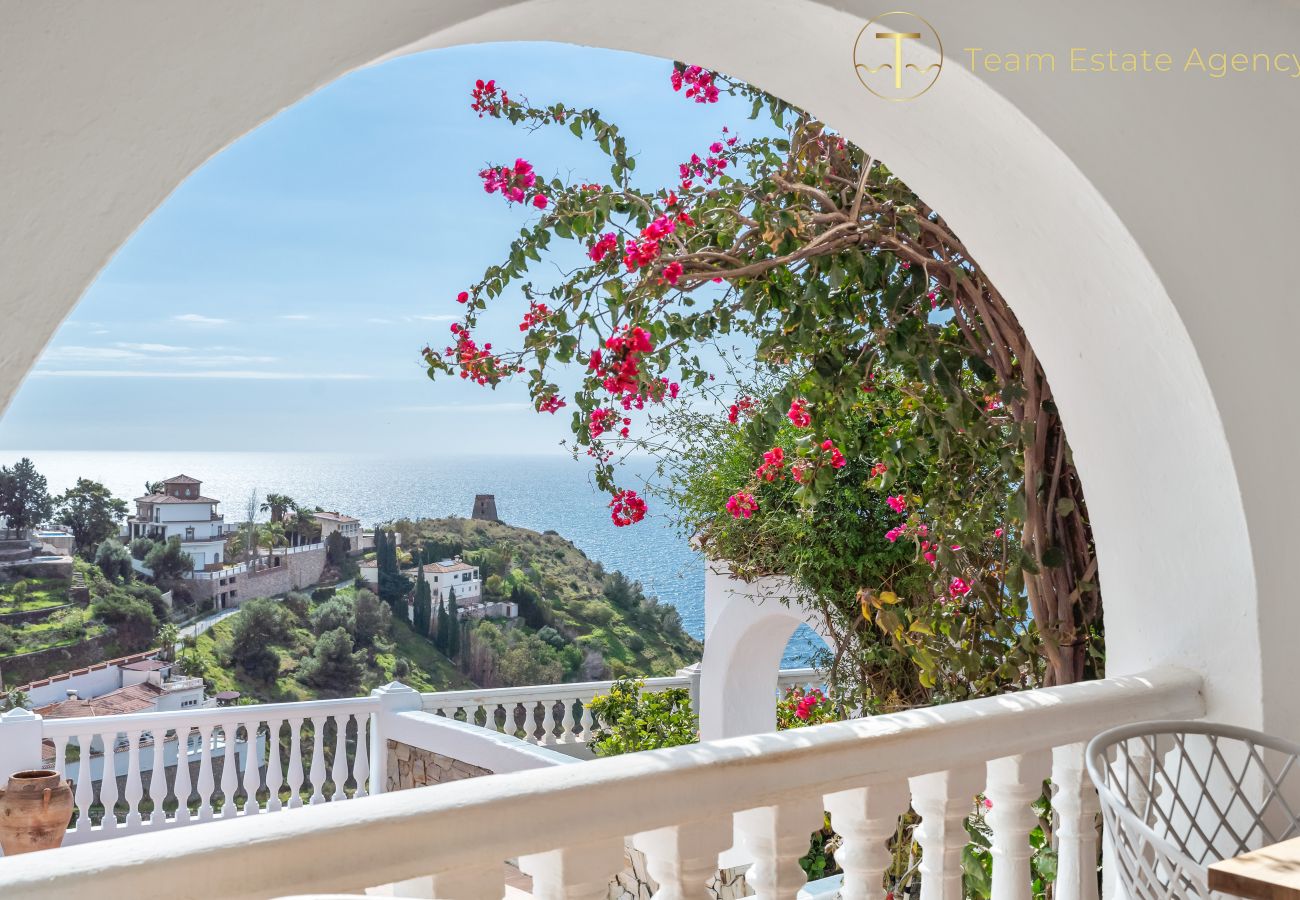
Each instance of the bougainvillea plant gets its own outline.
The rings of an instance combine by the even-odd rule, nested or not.
[[[592,108],[538,106],[490,81],[473,86],[473,110],[527,129],[562,127],[599,148],[611,162],[608,181],[542,179],[531,162],[510,155],[480,172],[486,192],[503,195],[528,220],[501,260],[457,297],[465,310],[448,346],[425,348],[430,377],[451,373],[491,387],[508,378],[524,378],[539,412],[569,409],[575,441],[594,461],[597,484],[610,493],[614,524],[633,525],[647,514],[644,498],[618,482],[614,449],[635,439],[632,413],[676,402],[679,392],[711,384],[700,349],[736,336],[754,347],[757,363],[790,374],[781,387],[758,404],[736,395],[724,414],[762,454],[717,512],[757,523],[764,514],[759,485],[789,480],[798,503],[813,506],[853,461],[869,464],[891,503],[890,541],[905,544],[932,569],[948,600],[958,605],[1025,596],[1041,641],[1046,684],[1073,682],[1094,674],[1102,656],[1096,562],[1082,491],[1046,375],[1008,304],[942,217],[866,151],[836,134],[814,116],[724,75],[678,64],[665,80],[689,104],[745,99],[764,121],[752,137],[725,128],[706,147],[686,148],[674,182],[649,188],[633,180],[635,162],[618,127]],[[496,351],[472,337],[481,314],[506,293],[521,294],[532,312],[517,350]],[[858,427],[862,399],[886,379],[907,404],[908,426],[883,447]],[[586,262],[576,268],[545,266],[545,283],[530,281],[533,265],[546,258],[553,240],[579,244]],[[890,584],[860,584],[863,609],[890,633]],[[581,387],[564,397],[551,375],[558,365],[583,372]],[[1006,549],[994,564],[966,552],[996,538]],[[781,428],[795,429],[794,443],[767,459]],[[989,505],[1006,509],[997,537],[987,531]]]

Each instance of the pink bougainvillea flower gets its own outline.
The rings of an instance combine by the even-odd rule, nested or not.
[[[684,95],[698,103],[717,103],[719,98],[719,90],[714,83],[714,75],[698,66],[693,65],[681,70],[675,69],[669,78],[674,91],[681,91],[685,87]]]
[[[565,401],[557,395],[551,393],[538,401],[537,408],[538,412],[545,412],[553,414],[563,407],[567,405]]]
[[[539,209],[546,209],[549,202],[548,196],[538,193],[540,194],[535,195],[532,202],[535,207]]]
[[[740,492],[730,496],[726,503],[727,511],[735,518],[749,519],[758,509],[758,503],[752,494],[745,492]]]
[[[519,331],[526,331],[545,321],[552,313],[545,304],[534,301],[530,303],[530,309],[525,315],[519,326]]]
[[[472,100],[471,109],[478,112],[480,118],[486,114],[497,118],[511,103],[506,91],[497,87],[494,79],[490,80],[477,79],[472,92]]]
[[[728,420],[732,425],[737,423],[741,415],[749,415],[752,411],[755,405],[753,399],[747,396],[742,396],[733,404],[729,406],[728,415]]]
[[[949,587],[949,593],[955,597],[964,595],[970,592],[971,587],[962,577],[956,576],[951,579]]]
[[[670,284],[676,286],[683,272],[683,264],[677,261],[672,261],[663,270],[663,279]]]
[[[591,245],[588,254],[591,259],[595,262],[600,262],[611,252],[617,248],[617,239],[614,233],[610,232],[603,235]]]
[[[797,428],[805,428],[810,426],[811,422],[811,417],[807,410],[806,401],[800,398],[792,400],[787,416],[790,422]]]
[[[895,513],[902,514],[906,506],[906,500],[901,494],[894,496],[887,496],[886,501],[887,504]]]
[[[645,502],[634,490],[624,489],[615,493],[609,505],[611,512],[611,519],[616,527],[621,527],[631,525],[644,519],[647,510]]]
[[[903,525],[898,525],[886,532],[885,536],[891,543],[895,543],[901,537],[906,534],[906,527]]]
[[[457,296],[457,302],[464,304],[468,302],[469,296],[468,291],[461,291]]]
[[[887,471],[887,467],[885,463],[881,462],[877,462],[872,468],[870,473],[871,477],[879,477],[884,475]]]
[[[763,481],[772,482],[784,476],[784,451],[779,447],[775,447],[763,454],[764,462],[755,471],[755,476]]]

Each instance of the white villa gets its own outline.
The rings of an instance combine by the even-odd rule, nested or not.
[[[142,537],[157,541],[164,541],[172,537],[179,537],[185,552],[193,559],[195,570],[216,569],[222,565],[227,531],[223,516],[217,512],[218,500],[202,495],[200,480],[182,474],[161,481],[162,491],[135,498],[136,514],[127,518],[122,535],[126,542]]]
[[[354,551],[362,550],[362,531],[360,519],[343,514],[337,511],[316,511],[311,514],[321,529],[320,541],[325,541],[335,532],[341,533],[349,542],[349,550]]]
[[[467,606],[478,601],[481,595],[481,582],[478,567],[467,563],[457,557],[424,565],[423,570],[430,587],[435,610],[439,602],[445,602],[450,599],[453,591],[458,605]]]

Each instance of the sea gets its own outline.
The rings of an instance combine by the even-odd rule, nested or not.
[[[617,569],[642,584],[645,593],[677,608],[688,633],[702,640],[704,628],[704,561],[664,513],[653,510],[666,501],[650,497],[651,512],[644,521],[624,528],[615,527],[609,518],[608,497],[595,488],[589,466],[566,456],[411,456],[318,452],[84,451],[47,450],[43,451],[3,451],[6,464],[27,455],[47,478],[51,493],[59,493],[82,477],[101,482],[126,501],[143,494],[145,483],[183,473],[203,481],[203,494],[218,499],[228,522],[244,520],[250,495],[284,494],[309,507],[318,506],[358,517],[366,527],[400,518],[470,516],[475,494],[493,494],[501,521],[537,531],[555,530],[609,570]],[[804,667],[824,645],[815,633],[803,625],[789,642],[782,667]],[[620,483],[633,487],[652,477],[652,467],[633,460]]]

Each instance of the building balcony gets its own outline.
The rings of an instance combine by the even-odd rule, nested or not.
[[[0,861],[0,894],[9,900],[54,900],[92,895],[171,898],[180,884],[190,898],[257,898],[376,889],[388,896],[501,898],[514,859],[539,897],[603,897],[634,855],[671,896],[698,895],[719,870],[741,873],[761,897],[873,896],[885,862],[885,843],[909,804],[923,819],[918,831],[927,897],[960,898],[966,818],[974,796],[982,792],[1002,814],[991,818],[994,851],[1025,863],[994,868],[995,896],[1029,898],[1027,835],[1038,819],[1028,810],[1049,775],[1055,790],[1058,900],[1096,898],[1097,802],[1083,765],[1083,742],[1104,728],[1156,717],[1199,717],[1204,711],[1200,677],[1184,670],[1166,670],[776,733],[757,734],[588,762],[585,744],[596,724],[585,704],[609,682],[424,694],[394,683],[363,698],[49,721],[22,710],[0,717],[0,757],[9,770],[40,764],[42,744],[54,745],[52,768],[66,773],[80,747],[119,746],[126,761],[122,777],[75,783],[76,818],[60,850]],[[798,863],[827,809],[834,818],[844,876],[808,884]],[[166,753],[143,753],[142,735],[187,747],[191,765],[168,767]],[[650,681],[646,689],[700,688],[698,669]],[[766,689],[773,699],[779,684],[816,680],[806,669],[772,678]]]

